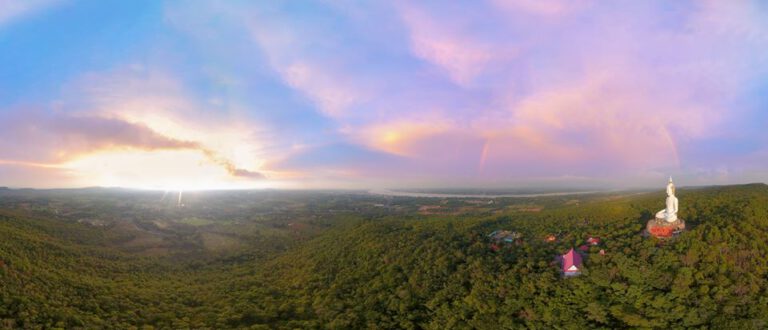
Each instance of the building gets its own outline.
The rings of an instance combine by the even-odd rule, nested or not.
[[[493,242],[490,246],[490,248],[493,252],[497,252],[501,249],[500,246],[494,243]]]
[[[572,248],[565,254],[560,257],[563,275],[567,277],[570,276],[576,276],[581,274],[582,262],[582,256]]]
[[[512,231],[504,230],[496,230],[488,235],[489,238],[497,243],[510,243],[514,242],[522,237],[520,233]]]

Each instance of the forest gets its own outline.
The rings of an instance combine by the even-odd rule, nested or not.
[[[134,329],[238,328],[261,329],[507,329],[723,328],[760,329],[768,328],[768,186],[762,184],[678,189],[681,216],[688,226],[679,236],[664,240],[642,235],[647,220],[664,205],[664,191],[640,191],[525,198],[467,199],[376,196],[361,192],[307,191],[209,192],[185,193],[184,205],[162,193],[103,189],[70,190],[0,190],[0,328],[58,329],[97,328]],[[587,237],[600,237],[600,244],[584,247],[582,275],[564,279],[555,257],[585,244]],[[519,232],[519,238],[492,249],[488,234],[498,229]]]

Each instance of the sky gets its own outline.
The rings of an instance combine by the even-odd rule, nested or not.
[[[98,186],[161,189],[300,188],[595,187],[613,188],[664,187],[669,175],[680,185],[726,184],[768,181],[768,18],[768,3],[759,0],[705,1],[490,0],[486,1],[200,1],[0,0],[0,186],[45,188]]]

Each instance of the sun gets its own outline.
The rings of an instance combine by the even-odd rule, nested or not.
[[[219,164],[212,162],[210,158],[197,150],[162,150],[158,151],[122,150],[112,150],[87,155],[62,165],[62,167],[72,172],[84,186],[124,187],[129,188],[180,191],[234,189],[251,189],[268,187],[268,183],[263,180],[257,180],[250,178],[235,177]]]

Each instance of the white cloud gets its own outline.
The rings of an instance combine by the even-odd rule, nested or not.
[[[0,0],[0,28],[10,23],[15,20],[27,15],[52,7],[52,6],[61,4],[64,1],[58,0]]]

